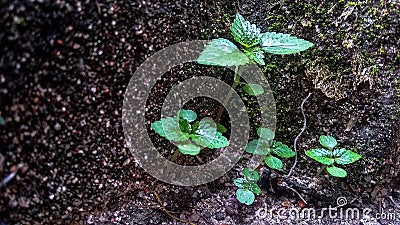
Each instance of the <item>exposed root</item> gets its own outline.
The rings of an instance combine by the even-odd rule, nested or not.
[[[399,211],[400,209],[400,205],[394,201],[393,197],[391,196],[386,196]]]
[[[163,211],[169,216],[173,219],[181,222],[184,223],[192,225],[197,225],[193,223],[186,220],[181,219],[173,215],[172,214],[169,210],[165,209],[165,208],[162,201],[159,196],[157,192],[155,191],[153,191],[153,193],[157,200],[160,205],[161,210]]]
[[[296,137],[294,141],[294,150],[296,154],[295,155],[295,159],[294,163],[289,172],[286,176],[286,178],[290,177],[293,172],[293,171],[296,166],[298,160],[297,143],[298,140],[301,135],[305,130],[307,125],[306,118],[304,110],[304,105],[305,103],[311,95],[313,93],[309,93],[308,95],[303,101],[301,105],[301,110],[303,117],[304,122],[303,123],[303,127],[299,134]]]
[[[282,184],[280,186],[284,187],[290,190],[296,194],[297,194],[297,195],[303,202],[303,203],[307,205],[308,204],[306,200],[301,196],[301,194],[291,187],[289,186],[284,182],[282,182]]]

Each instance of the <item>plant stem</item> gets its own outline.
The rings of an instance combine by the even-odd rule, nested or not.
[[[318,171],[316,176],[319,177],[317,176],[321,176],[320,175],[327,167],[327,165],[322,165],[322,166]]]
[[[236,66],[235,70],[234,81],[232,85],[230,90],[229,90],[228,94],[225,99],[221,107],[220,105],[219,111],[215,120],[215,122],[219,122],[220,119],[222,115],[224,110],[228,103],[236,87],[240,82],[240,78],[244,68],[244,66]]]
[[[298,160],[297,143],[298,140],[301,135],[305,130],[307,126],[306,118],[304,110],[304,105],[305,103],[311,95],[313,93],[309,93],[308,95],[303,101],[301,105],[301,110],[303,117],[304,122],[303,123],[303,127],[299,134],[296,137],[294,141],[294,142],[295,160],[293,165],[290,170],[290,171],[286,176],[286,178],[290,177],[293,172],[294,169],[296,165]]]
[[[255,170],[256,170],[259,174],[261,169],[264,165],[264,162],[261,162]]]
[[[174,153],[169,159],[169,161],[174,162],[175,162],[176,158],[178,157],[180,152],[179,151],[178,149],[175,149]]]

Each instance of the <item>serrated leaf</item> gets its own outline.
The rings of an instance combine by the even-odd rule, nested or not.
[[[316,149],[308,150],[310,151],[316,156],[325,157],[332,158],[332,152],[329,150],[322,148],[318,148]]]
[[[249,48],[245,48],[244,51],[244,52],[251,60],[260,65],[265,65],[264,58],[265,58],[263,50],[261,47],[256,46],[256,47]]]
[[[302,39],[286,34],[271,32],[267,32],[260,35],[260,45],[262,46],[264,51],[269,53],[276,54],[290,54],[295,53],[306,50],[314,45],[310,42],[303,39]]]
[[[222,124],[218,123],[216,123],[216,127],[218,132],[223,133],[227,132],[227,130]]]
[[[312,150],[307,150],[305,154],[315,160],[323,164],[327,165],[331,165],[333,164],[335,160],[331,157],[331,151],[330,151],[326,149],[314,149]]]
[[[165,138],[166,136],[166,135],[163,128],[162,123],[159,119],[158,121],[153,122],[151,125],[151,127],[156,133]]]
[[[217,132],[217,129],[214,121],[210,119],[206,118],[203,118],[199,123],[199,125],[194,134],[190,135],[192,136],[192,140],[197,144],[204,147],[208,147],[212,142],[216,136]]]
[[[212,149],[216,148],[220,148],[227,147],[229,144],[229,142],[226,137],[223,136],[222,133],[218,132],[216,132],[216,134],[214,138],[208,146],[207,144],[207,147]]]
[[[247,186],[247,189],[257,195],[261,193],[261,189],[260,188],[257,184],[253,182],[249,182]]]
[[[198,121],[194,123],[192,127],[192,133],[195,133],[196,130],[197,132],[200,122]]]
[[[253,153],[256,151],[258,143],[258,140],[253,140],[251,141],[246,145],[245,150],[247,153],[255,154]]]
[[[247,180],[252,181],[258,181],[260,178],[259,173],[257,171],[250,168],[244,168],[243,171],[242,171]]]
[[[340,148],[342,149],[335,149],[332,154],[334,156],[332,157],[337,157],[337,158],[344,154],[346,151],[346,149],[344,148]]]
[[[255,200],[255,196],[254,193],[248,190],[242,189],[238,189],[236,192],[236,196],[239,201],[240,202],[247,205],[251,205],[254,201]]]
[[[257,25],[251,24],[250,23],[250,22],[245,20],[240,14],[237,14],[235,19],[232,25],[231,26],[231,33],[235,40],[245,47],[247,48],[259,44],[260,29],[255,26]]]
[[[246,179],[242,178],[236,178],[234,181],[234,185],[240,188],[244,188],[249,183]]]
[[[270,154],[269,147],[270,147],[269,143],[265,142],[259,142],[259,140],[251,140],[246,146],[245,150],[248,154],[249,153],[257,155],[266,155]]]
[[[353,152],[349,150],[344,149],[345,151],[340,157],[335,159],[335,161],[339,164],[350,164],[355,162],[361,158],[362,156],[359,154]]]
[[[271,129],[267,128],[258,128],[257,131],[258,136],[262,139],[270,141],[274,139],[275,138],[275,134]]]
[[[184,133],[185,133],[189,134],[191,130],[191,127],[189,123],[186,119],[180,117],[179,120],[179,124],[180,130]]]
[[[179,116],[180,117],[188,121],[189,122],[193,122],[195,119],[196,121],[197,115],[194,111],[190,110],[181,109],[178,114]]]
[[[331,167],[327,167],[327,169],[328,173],[329,173],[333,176],[343,178],[347,176],[347,172],[344,169],[333,166]]]
[[[178,149],[182,154],[191,155],[198,155],[200,152],[201,148],[199,146],[189,143],[183,143],[185,144],[180,144],[178,145]]]
[[[189,139],[190,135],[187,133],[182,132],[180,127],[179,124],[179,119],[176,117],[165,117],[167,118],[163,118],[160,120],[155,122],[151,125],[152,129],[156,131],[160,136],[164,137],[169,140],[179,142],[184,141]]]
[[[264,93],[264,90],[262,86],[258,84],[247,84],[243,86],[243,90],[250,95],[255,96],[260,95]]]
[[[282,169],[283,165],[282,161],[278,158],[275,157],[271,155],[269,155],[264,158],[264,161],[270,168],[275,169]]]
[[[249,58],[242,52],[237,48],[235,44],[226,39],[220,38],[218,39],[214,39],[207,44],[197,60],[199,64],[209,65],[222,66],[237,66],[244,65],[250,62]]]
[[[272,152],[276,155],[281,157],[286,158],[294,157],[296,154],[293,150],[286,145],[280,142],[274,142],[272,149]]]
[[[331,150],[337,145],[337,143],[336,139],[331,136],[329,136],[321,135],[319,141],[321,145]]]

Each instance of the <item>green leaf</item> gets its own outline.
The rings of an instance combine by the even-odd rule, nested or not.
[[[332,158],[332,152],[329,150],[322,148],[318,148],[316,149],[308,150],[310,151],[314,154],[313,155],[317,156],[324,157]]]
[[[240,189],[239,188],[236,192],[236,196],[239,201],[240,202],[247,205],[251,205],[254,201],[255,200],[255,196],[254,193],[248,190]]]
[[[253,153],[256,151],[258,143],[258,140],[253,140],[251,141],[246,145],[245,150],[247,153],[255,154]]]
[[[337,158],[343,155],[346,151],[346,149],[344,148],[340,148],[342,149],[335,149],[332,154],[332,156]]]
[[[199,64],[209,65],[224,66],[235,66],[244,65],[250,62],[248,57],[237,48],[235,44],[234,44],[228,40],[221,38],[217,39],[214,39],[207,44],[205,48],[202,52],[197,60]]]
[[[195,134],[192,134],[192,140],[197,144],[204,147],[208,147],[212,142],[216,136],[217,132],[217,128],[216,127],[215,122],[210,119],[205,118],[200,121],[199,124],[198,128],[196,129]]]
[[[243,90],[250,95],[255,96],[260,95],[264,93],[264,90],[262,86],[258,84],[247,84],[243,86]]]
[[[192,133],[194,133],[198,130],[200,122],[198,121],[194,123],[192,127]]]
[[[322,149],[314,149],[306,151],[306,155],[319,162],[326,165],[331,165],[333,164],[335,160],[331,157],[331,151],[327,150],[328,149],[324,149],[320,148]]]
[[[343,178],[347,176],[347,172],[344,169],[333,166],[331,167],[327,167],[328,174],[329,172],[332,176],[339,177]]]
[[[180,117],[179,120],[179,124],[180,130],[184,133],[185,133],[189,134],[191,130],[191,127],[189,123],[186,119]]]
[[[274,169],[282,169],[283,165],[282,161],[278,158],[275,157],[271,155],[269,155],[264,158],[265,163],[271,168]]]
[[[255,26],[257,25],[251,24],[250,23],[250,22],[245,20],[240,14],[237,14],[235,19],[231,27],[231,33],[235,40],[245,47],[247,48],[259,44],[260,29]]]
[[[319,141],[321,145],[331,150],[337,145],[337,143],[336,139],[331,136],[329,136],[321,135]]]
[[[162,124],[161,120],[157,120],[159,121],[156,121],[151,124],[151,128],[158,134],[163,137],[166,138],[166,135],[162,126]]]
[[[274,142],[272,147],[272,151],[274,154],[284,158],[289,158],[295,156],[296,154],[293,150],[286,145],[280,142]]]
[[[216,123],[216,127],[218,132],[224,133],[228,131],[227,130],[222,124],[218,123]]]
[[[187,143],[183,144],[179,144],[178,146],[178,150],[183,154],[190,155],[194,155],[192,156],[199,154],[201,149],[199,146],[198,146],[190,143]]]
[[[269,147],[269,143],[267,142],[259,142],[259,140],[251,140],[247,145],[245,149],[246,152],[249,153],[257,155],[266,155],[270,154]]]
[[[180,127],[179,124],[179,119],[176,117],[165,117],[167,118],[163,118],[160,120],[155,122],[151,125],[152,129],[156,131],[160,136],[164,137],[169,140],[179,142],[184,141],[189,139],[190,135],[187,133],[182,132]]]
[[[216,134],[214,138],[208,146],[207,144],[207,147],[212,149],[216,148],[220,148],[227,147],[229,144],[229,142],[226,137],[223,136],[222,133],[218,132],[216,132]]]
[[[270,141],[274,139],[275,138],[275,134],[271,129],[267,128],[258,128],[257,131],[258,136],[263,139],[266,140]]]
[[[335,161],[339,164],[350,164],[355,162],[361,158],[362,156],[359,154],[353,152],[349,150],[344,149],[345,151],[340,157],[335,159]]]
[[[242,171],[247,180],[252,181],[258,181],[260,178],[259,173],[257,171],[250,168],[244,168],[243,171]]]
[[[306,50],[314,45],[310,42],[293,36],[291,36],[288,34],[277,33],[273,32],[267,32],[260,35],[260,44],[263,48],[264,51],[269,53],[276,54],[290,54],[295,53]]]
[[[242,178],[236,178],[234,181],[234,185],[240,188],[244,188],[249,183],[246,179]]]
[[[187,110],[181,109],[178,114],[179,116],[180,117],[188,121],[188,122],[192,122],[197,119],[197,115],[194,111],[190,110]]]
[[[259,186],[254,182],[249,182],[247,186],[247,189],[257,195],[261,193],[261,190]]]
[[[265,58],[263,50],[261,47],[255,46],[257,47],[247,48],[243,49],[245,54],[253,61],[258,64],[261,65],[265,65],[264,58]]]

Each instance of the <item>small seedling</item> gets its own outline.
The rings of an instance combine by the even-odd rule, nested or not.
[[[239,48],[232,42],[223,38],[214,39],[209,42],[204,49],[197,60],[198,63],[206,65],[223,66],[234,66],[238,67],[250,63],[255,63],[261,65],[265,65],[264,58],[264,53],[279,54],[291,54],[303,51],[313,46],[311,42],[286,34],[270,32],[261,33],[261,30],[254,25],[247,21],[238,13],[230,29],[234,40],[241,45]],[[243,86],[245,92],[251,95],[261,95],[264,91],[262,86],[258,84],[247,84]],[[235,79],[236,84],[240,82],[239,79]]]
[[[282,161],[278,158],[273,155],[279,156],[283,158],[290,158],[295,156],[295,152],[286,145],[282,143],[277,141],[272,141],[275,137],[274,133],[271,129],[267,128],[258,128],[257,133],[260,138],[257,140],[253,140],[248,143],[246,147],[245,151],[252,154],[261,155],[265,156],[264,161],[270,168],[275,169],[282,169],[283,165]]]
[[[202,147],[213,148],[211,149],[225,147],[229,145],[228,139],[221,134],[227,131],[225,127],[209,118],[205,118],[200,121],[195,122],[197,115],[193,110],[179,110],[177,117],[169,117],[163,118],[151,124],[151,128],[157,133],[168,140],[178,143],[178,149],[182,154],[193,155],[198,155]],[[193,122],[195,123],[193,125],[189,124]]]
[[[261,193],[261,189],[260,188],[257,184],[257,182],[260,178],[259,174],[257,171],[250,168],[246,168],[242,170],[245,178],[237,178],[234,180],[234,184],[239,188],[236,192],[236,197],[239,201],[240,202],[247,205],[251,205],[254,201],[255,199],[255,195],[257,195]]]
[[[361,155],[354,152],[350,150],[343,148],[334,148],[337,146],[337,142],[335,138],[328,136],[322,135],[319,140],[320,144],[326,148],[319,148],[306,151],[306,155],[319,162],[323,164],[326,168],[329,174],[336,177],[342,177],[342,178],[347,176],[347,172],[343,169],[335,166],[334,163],[342,165],[354,163],[362,157]]]

